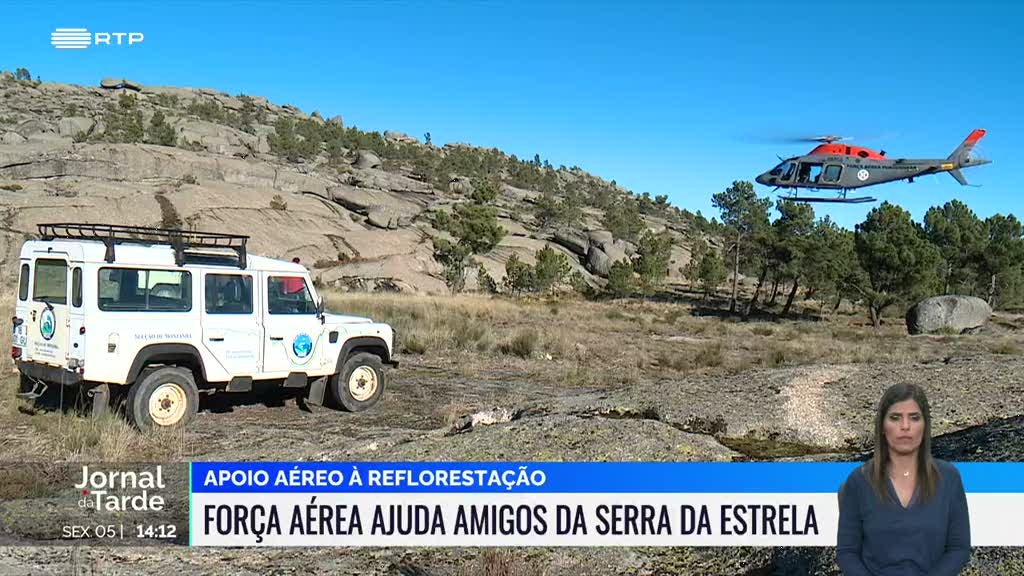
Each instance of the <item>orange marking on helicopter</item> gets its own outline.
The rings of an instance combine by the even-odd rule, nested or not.
[[[878,153],[870,149],[862,147],[828,143],[829,144],[822,144],[813,149],[809,154],[834,155],[838,155],[868,159],[879,160],[889,160],[889,158]],[[849,148],[849,153],[846,152]],[[862,156],[861,152],[865,153]]]
[[[975,143],[982,138],[985,134],[987,130],[981,129],[974,129],[971,133],[965,140],[966,143]]]

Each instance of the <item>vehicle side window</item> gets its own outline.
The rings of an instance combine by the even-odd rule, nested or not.
[[[83,302],[82,291],[82,269],[79,267],[75,267],[72,272],[72,305],[77,308],[81,307]]]
[[[317,310],[303,276],[270,276],[268,280],[268,310],[270,314],[315,314]]]
[[[20,301],[24,301],[28,299],[29,280],[30,268],[28,264],[22,264],[20,271],[19,288],[19,293],[18,298]]]
[[[252,277],[234,274],[207,274],[205,278],[205,309],[208,314],[251,314],[253,310],[252,285]]]
[[[100,310],[111,311],[190,311],[192,306],[191,274],[185,271],[163,270],[148,270],[124,268],[101,268],[99,272],[99,295],[98,302]]]
[[[65,305],[67,304],[67,264],[65,260],[45,259],[37,259],[35,265],[35,278],[33,294],[33,300]]]
[[[834,182],[839,180],[840,175],[842,168],[840,165],[827,165],[824,172],[823,180],[827,182]]]

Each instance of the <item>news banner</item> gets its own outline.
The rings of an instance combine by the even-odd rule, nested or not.
[[[7,544],[94,542],[116,544],[174,543],[195,546],[764,546],[835,546],[838,520],[838,488],[858,463],[636,463],[556,462],[488,463],[474,462],[197,462],[176,464],[126,464],[78,463],[0,468],[0,478],[8,497],[0,500],[0,535]],[[973,546],[1024,546],[1024,536],[1017,519],[1024,516],[1024,463],[956,463],[966,489]]]

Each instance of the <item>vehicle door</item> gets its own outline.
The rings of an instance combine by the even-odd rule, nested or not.
[[[217,361],[228,379],[237,376],[255,377],[259,371],[259,363],[262,350],[262,331],[257,296],[254,292],[254,275],[250,273],[223,272],[206,270],[200,275],[203,288],[202,325],[203,345]],[[212,371],[208,370],[208,377],[213,377]]]
[[[322,323],[318,316],[312,289],[304,276],[287,273],[261,272],[262,284],[265,295],[263,311],[264,335],[264,372],[270,377],[283,377],[292,372],[308,372],[320,369],[323,361]]]
[[[68,359],[70,317],[68,309],[70,290],[70,267],[67,253],[53,251],[34,258],[30,264],[31,276],[27,305],[23,307],[27,313],[22,324],[23,330],[16,338],[17,342],[23,343],[22,359],[28,361],[66,368]]]

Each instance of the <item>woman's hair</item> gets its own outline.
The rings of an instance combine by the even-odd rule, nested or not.
[[[888,466],[890,458],[889,448],[884,429],[886,415],[893,404],[912,398],[919,405],[924,421],[924,429],[917,455],[917,472],[919,496],[922,502],[926,502],[935,494],[939,473],[931,453],[931,416],[929,404],[923,389],[914,384],[896,384],[887,389],[879,403],[875,421],[875,451],[869,467],[870,482],[877,496],[884,501],[891,500],[888,488]]]

